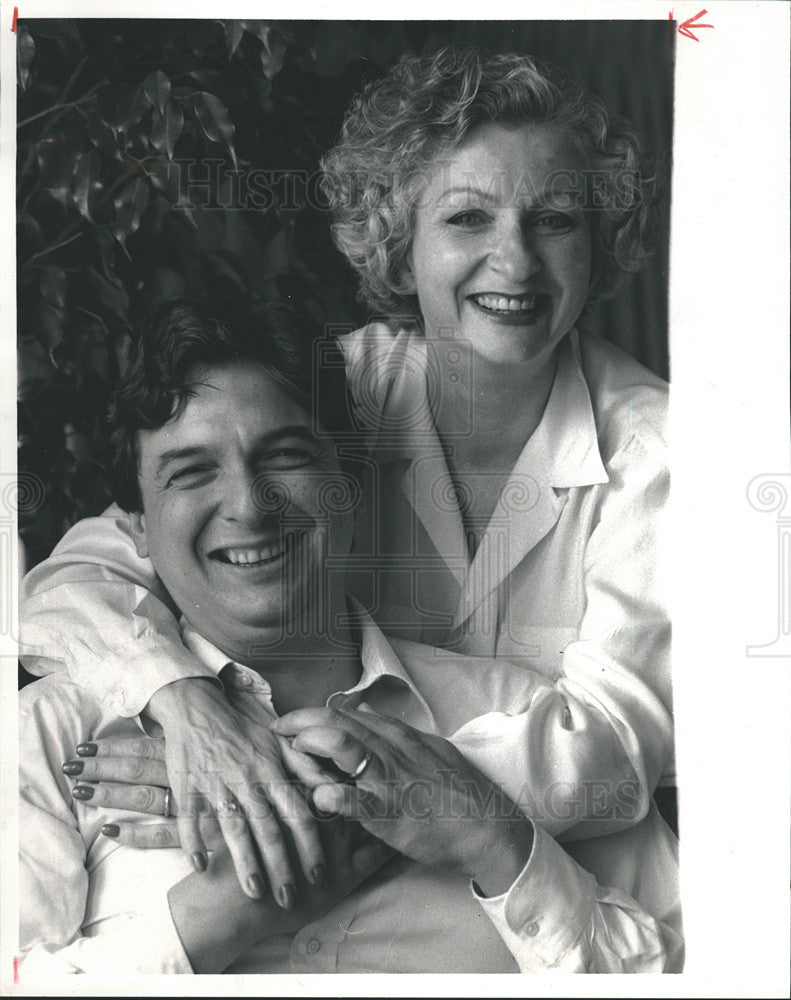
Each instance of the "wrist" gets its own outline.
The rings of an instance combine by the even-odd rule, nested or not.
[[[253,900],[243,894],[234,877],[219,884],[207,873],[193,873],[168,890],[168,902],[174,926],[195,974],[221,973],[264,938],[270,935],[288,932],[292,927],[285,925],[292,917],[273,902],[270,896],[260,900]]]
[[[164,726],[173,716],[174,711],[179,711],[185,701],[215,696],[218,692],[218,685],[212,677],[194,676],[177,680],[163,686],[152,695],[145,709],[145,714],[155,721]]]
[[[533,846],[534,834],[532,823],[525,819],[517,823],[497,824],[499,837],[492,838],[485,851],[480,852],[474,866],[469,874],[483,896],[490,897],[502,895],[510,889],[529,861]]]

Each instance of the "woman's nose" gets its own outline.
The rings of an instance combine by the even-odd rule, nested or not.
[[[516,284],[523,284],[541,268],[541,260],[528,234],[521,223],[512,225],[498,233],[496,237],[497,241],[493,248],[489,258],[490,266],[497,272]]]

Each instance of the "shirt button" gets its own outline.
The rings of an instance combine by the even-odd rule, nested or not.
[[[317,954],[321,949],[321,944],[320,940],[314,937],[310,939],[307,943],[306,949],[308,954],[313,955]]]
[[[537,935],[539,930],[538,923],[532,922],[525,926],[525,932],[527,936],[533,937]]]

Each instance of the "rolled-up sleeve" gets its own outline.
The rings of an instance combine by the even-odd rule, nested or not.
[[[50,557],[26,574],[20,606],[20,656],[27,670],[40,676],[50,672],[62,663],[75,682],[121,717],[131,717],[140,713],[157,690],[169,683],[187,677],[213,677],[213,673],[184,647],[172,605],[149,560],[136,556],[125,514],[113,505],[101,517],[84,519],[69,530]]]
[[[679,929],[653,917],[634,900],[619,890],[600,886],[592,875],[577,864],[545,831],[536,827],[532,853],[525,867],[507,893],[497,897],[485,898],[473,890],[478,901],[518,963],[522,973],[553,971],[589,973],[660,973],[681,971],[683,956],[683,940]]]
[[[60,768],[84,733],[101,725],[99,712],[85,711],[85,700],[70,683],[55,683],[42,694],[40,686],[48,681],[30,685],[20,693],[20,887],[20,974],[23,978],[78,973],[100,974],[193,972],[169,912],[166,894],[168,886],[149,885],[144,909],[123,906],[93,929],[85,926],[91,879],[101,870],[101,865],[89,874],[86,842],[73,809],[69,783]]]

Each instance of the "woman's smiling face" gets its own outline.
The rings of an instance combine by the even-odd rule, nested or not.
[[[427,338],[467,340],[476,354],[497,362],[532,363],[546,361],[578,318],[588,296],[591,262],[590,220],[575,196],[574,180],[587,165],[569,135],[558,126],[530,124],[513,128],[488,124],[474,131],[463,145],[438,157],[417,209],[410,262]]]

